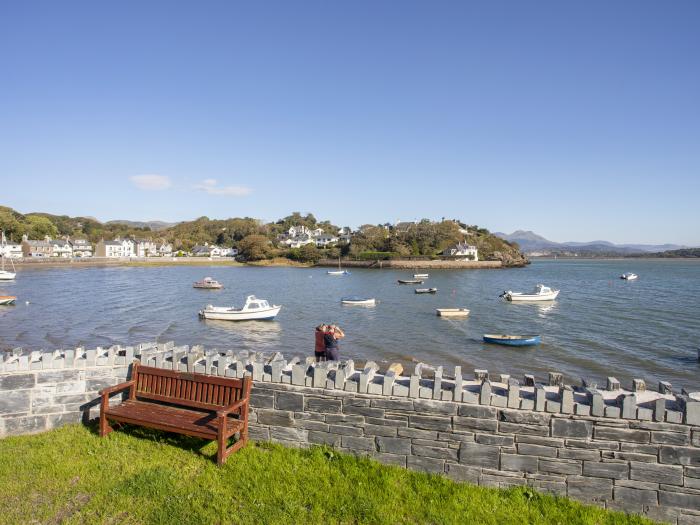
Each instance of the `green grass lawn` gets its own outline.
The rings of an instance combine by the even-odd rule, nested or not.
[[[214,465],[215,445],[203,441],[134,428],[117,431],[102,439],[97,436],[94,428],[72,425],[38,435],[0,439],[0,523],[203,523],[378,523],[483,524],[526,523],[638,524],[651,522],[638,517],[603,510],[521,488],[501,490],[456,483],[441,477],[414,472],[318,447],[301,451],[270,444],[252,444],[231,456],[223,469]]]

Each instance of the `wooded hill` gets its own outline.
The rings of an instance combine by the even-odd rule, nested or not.
[[[65,237],[86,238],[94,244],[100,240],[126,236],[170,242],[175,250],[190,251],[193,246],[206,243],[238,248],[242,256],[250,261],[278,257],[284,257],[304,262],[312,262],[321,258],[334,257],[369,258],[430,257],[439,255],[443,250],[459,242],[466,242],[477,247],[480,259],[502,260],[510,266],[527,262],[516,245],[493,235],[486,229],[453,220],[432,221],[425,219],[416,223],[402,223],[401,227],[386,225],[363,225],[352,238],[352,242],[321,250],[310,244],[298,249],[290,249],[279,243],[279,235],[286,233],[291,226],[305,226],[311,229],[320,228],[327,234],[336,235],[340,228],[328,221],[318,221],[313,214],[294,213],[275,222],[266,223],[250,217],[222,219],[199,218],[154,231],[148,226],[136,227],[133,222],[125,221],[103,223],[93,218],[61,216],[44,213],[21,214],[10,208],[0,206],[0,228],[5,231],[8,239],[18,242],[25,233],[33,239]]]

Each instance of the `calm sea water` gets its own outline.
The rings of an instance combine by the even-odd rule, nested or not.
[[[203,344],[206,348],[281,351],[288,357],[313,353],[313,327],[322,322],[338,323],[347,333],[340,350],[343,358],[372,359],[382,363],[396,361],[462,366],[467,372],[475,367],[517,375],[530,372],[542,377],[549,371],[563,372],[569,381],[587,377],[601,382],[611,373],[625,382],[636,376],[653,383],[666,379],[678,387],[700,390],[700,364],[697,360],[700,331],[700,262],[672,260],[560,261],[536,261],[527,268],[503,270],[432,271],[425,285],[439,288],[438,295],[415,295],[413,285],[398,285],[396,279],[410,277],[412,272],[387,270],[356,270],[344,277],[327,276],[325,269],[230,267],[143,267],[23,270],[14,282],[0,283],[0,292],[19,296],[16,306],[0,307],[0,348],[49,349],[172,340],[179,344]],[[241,305],[247,293],[284,306],[276,321],[237,323],[199,320],[196,312],[205,305]],[[547,304],[510,304],[497,297],[504,290],[527,291],[539,282],[562,290],[557,301]],[[482,344],[483,333],[540,333],[544,344],[519,350]],[[340,297],[348,295],[374,296],[381,302],[374,308],[341,306]],[[435,316],[435,307],[459,307],[471,308],[471,315],[465,320],[448,320]],[[191,283],[209,274],[226,285],[222,291],[192,289]],[[628,282],[618,279],[625,270],[639,274],[639,281]]]

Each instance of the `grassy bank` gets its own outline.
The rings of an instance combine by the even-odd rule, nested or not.
[[[643,519],[610,512],[520,488],[506,490],[488,489],[454,482],[435,476],[412,472],[320,448],[294,450],[267,444],[251,445],[232,456],[223,468],[217,468],[211,460],[216,448],[200,440],[135,429],[115,432],[101,440],[92,428],[72,425],[38,435],[0,439],[0,520],[4,523],[285,523],[482,523],[486,524],[523,523],[637,524],[651,523]]]

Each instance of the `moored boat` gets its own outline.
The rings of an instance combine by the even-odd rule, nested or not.
[[[326,272],[329,275],[349,275],[350,272],[346,270],[330,270]]]
[[[424,281],[419,279],[398,279],[398,283],[401,284],[423,284]]]
[[[553,290],[549,287],[540,284],[539,283],[531,293],[514,292],[510,291],[504,291],[500,296],[509,301],[515,302],[534,301],[547,301],[556,299],[559,293],[559,290]]]
[[[345,297],[341,299],[341,304],[346,305],[369,306],[374,306],[377,302],[375,298],[368,298],[353,296],[349,297]]]
[[[436,288],[419,288],[415,289],[415,294],[433,294],[437,293],[438,289]]]
[[[634,280],[638,279],[638,275],[631,272],[626,272],[621,275],[620,278],[624,280]]]
[[[509,346],[531,346],[540,344],[542,338],[538,335],[517,335],[495,334],[485,334],[483,337],[483,341],[487,343],[504,345]]]
[[[436,315],[442,317],[464,317],[469,316],[470,310],[466,308],[437,308],[436,311]]]
[[[9,305],[10,305],[14,304],[16,300],[16,296],[0,296],[0,306]]]
[[[222,284],[210,277],[206,277],[201,280],[194,283],[193,286],[194,288],[209,289],[219,289],[224,288]]]
[[[0,280],[11,280],[15,279],[16,275],[16,271],[14,267],[14,263],[10,257],[9,259],[14,271],[5,270],[5,252],[6,240],[4,230],[0,234]]]
[[[425,279],[429,278],[429,274],[422,274],[418,273],[420,274],[413,274],[413,278],[417,279],[421,279],[421,278]]]
[[[246,299],[245,305],[241,308],[231,307],[216,307],[212,305],[208,305],[199,312],[200,317],[207,319],[234,321],[261,320],[271,320],[275,318],[283,306],[277,305],[270,305],[268,301],[263,299],[258,299],[254,295],[250,295]]]

